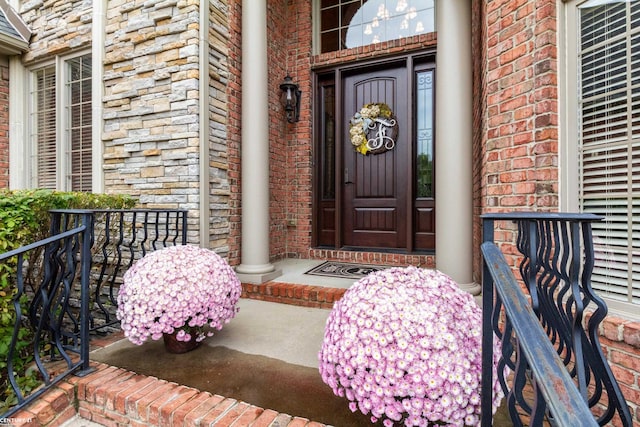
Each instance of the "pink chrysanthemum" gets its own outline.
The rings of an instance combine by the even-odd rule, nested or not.
[[[373,273],[355,283],[335,305],[327,321],[322,348],[319,354],[321,376],[337,396],[346,396],[353,411],[357,409],[374,420],[383,420],[385,426],[399,425],[414,426],[441,424],[461,425],[478,423],[480,411],[482,317],[480,308],[469,294],[461,290],[452,279],[438,271],[407,267],[389,269]],[[495,370],[500,349],[500,341],[494,338],[493,411],[497,409],[503,395]]]
[[[116,313],[126,337],[135,344],[140,345],[150,337],[154,340],[160,339],[164,333],[172,333],[178,329],[177,340],[187,341],[191,339],[190,334],[183,329],[188,327],[195,331],[197,340],[201,342],[206,336],[202,328],[207,325],[215,329],[219,330],[234,317],[237,310],[235,306],[241,294],[241,284],[234,271],[223,258],[210,250],[190,245],[169,247],[149,253],[135,263],[124,275],[117,299],[118,305]]]

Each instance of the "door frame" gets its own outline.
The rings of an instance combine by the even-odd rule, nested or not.
[[[415,136],[415,118],[413,114],[410,120],[411,134],[409,138],[410,144],[407,151],[407,163],[412,166],[407,178],[407,211],[406,248],[402,249],[382,248],[344,248],[342,233],[342,201],[343,197],[342,184],[342,173],[345,166],[341,148],[335,150],[334,183],[335,187],[333,224],[335,228],[332,244],[320,241],[321,228],[319,211],[322,205],[322,143],[323,130],[321,125],[324,111],[320,94],[325,81],[333,81],[335,101],[335,121],[333,138],[336,143],[340,140],[341,126],[336,125],[349,119],[350,114],[342,111],[343,101],[342,84],[345,74],[364,72],[368,69],[390,68],[400,66],[406,66],[408,83],[407,111],[413,112],[414,108],[415,75],[418,64],[431,64],[435,71],[435,49],[427,49],[421,52],[390,57],[340,64],[329,67],[319,67],[312,70],[313,96],[312,104],[314,109],[312,130],[312,229],[311,247],[353,250],[372,250],[388,252],[415,253],[434,253],[434,250],[415,250],[414,226],[415,222],[415,169],[414,160],[416,155]]]

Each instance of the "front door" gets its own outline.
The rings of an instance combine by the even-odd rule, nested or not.
[[[315,151],[315,186],[314,245],[339,249],[361,249],[390,250],[402,252],[431,251],[435,250],[435,206],[434,181],[435,173],[434,130],[434,90],[435,66],[432,56],[417,58],[402,58],[391,64],[377,64],[373,67],[343,70],[339,68],[319,73],[316,80]],[[387,148],[362,155],[353,144],[350,120],[368,104],[384,104],[396,122],[394,126],[374,128],[367,133],[367,138],[394,142]]]
[[[342,241],[344,246],[351,247],[382,248],[405,248],[407,244],[408,177],[411,171],[409,160],[409,145],[411,124],[408,117],[408,83],[406,66],[347,75],[343,79],[342,157],[343,161],[342,192]],[[350,138],[350,119],[367,104],[385,104],[390,108],[397,123],[397,134],[390,128],[383,130],[385,138],[392,138],[392,148],[376,154],[369,153],[365,155],[355,150]],[[380,133],[375,131],[367,133],[373,139]]]

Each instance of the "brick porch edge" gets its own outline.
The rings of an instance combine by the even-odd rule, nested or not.
[[[137,374],[133,372],[92,361],[91,365],[96,371],[84,377],[69,376],[31,405],[11,418],[11,424],[17,427],[36,426],[58,427],[77,414],[83,418],[109,427],[132,426],[136,427],[151,426],[197,426],[308,427],[325,427],[324,424],[262,408],[246,403],[156,378]],[[274,282],[261,285],[242,284],[242,297],[247,298],[317,308],[332,308],[334,302],[340,299],[346,290],[342,289]],[[122,338],[122,334],[116,333],[106,339],[92,339],[92,347],[103,347]]]
[[[124,426],[142,427],[147,426],[241,426],[264,427],[270,426],[307,427],[326,427],[323,424],[257,407],[250,404],[159,379],[137,374],[133,372],[99,363],[90,363],[97,370],[84,377],[70,376],[63,381],[24,411],[20,412],[10,419],[15,426],[42,426],[55,427],[59,426],[77,414],[83,418],[109,427]]]

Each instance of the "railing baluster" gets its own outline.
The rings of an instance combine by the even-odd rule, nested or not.
[[[544,341],[554,350],[559,362],[564,364],[566,372],[578,385],[571,383],[588,409],[597,405],[604,408],[596,422],[602,426],[612,420],[617,412],[623,426],[632,426],[630,411],[602,351],[599,341],[598,329],[607,312],[605,302],[592,291],[590,279],[594,263],[593,243],[590,223],[601,219],[591,214],[531,213],[500,213],[483,215],[483,252],[485,259],[483,270],[483,292],[500,285],[495,279],[496,269],[487,265],[486,242],[493,242],[493,231],[496,221],[516,222],[518,233],[516,246],[522,257],[519,267],[521,277],[528,291],[528,304],[538,319],[539,330],[545,336]],[[540,337],[532,341],[521,329],[512,337],[506,333],[502,336],[503,348],[501,366],[511,366],[511,357],[515,353],[516,360],[514,378],[510,388],[501,377],[501,383],[506,395],[515,397],[506,400],[515,425],[519,425],[521,412],[529,414],[532,426],[541,422],[537,397],[531,406],[522,396],[522,372],[526,373],[527,382],[536,394],[544,379],[531,371],[534,361],[528,356],[527,363],[520,360],[524,353],[540,344]],[[500,318],[494,314],[497,306],[503,305],[506,309],[514,301],[502,300],[503,295],[501,290],[491,297],[494,306],[490,308],[488,299],[483,298],[483,310],[493,310],[494,316],[483,315],[483,322],[492,322],[490,326],[483,325],[483,333],[493,330],[498,336]],[[507,313],[503,326],[507,332],[521,327],[522,318]],[[482,426],[491,425],[484,413],[490,406],[491,397],[483,387]],[[592,302],[596,307],[584,328],[585,312]],[[489,361],[483,349],[483,372],[490,372]],[[552,421],[557,424],[561,415],[556,407]],[[513,338],[519,343],[514,349],[510,343]],[[552,406],[545,391],[546,406]],[[483,347],[490,340],[484,336]],[[528,368],[521,370],[522,363],[526,363]],[[499,368],[498,376],[504,372]],[[591,413],[589,418],[596,419]]]

